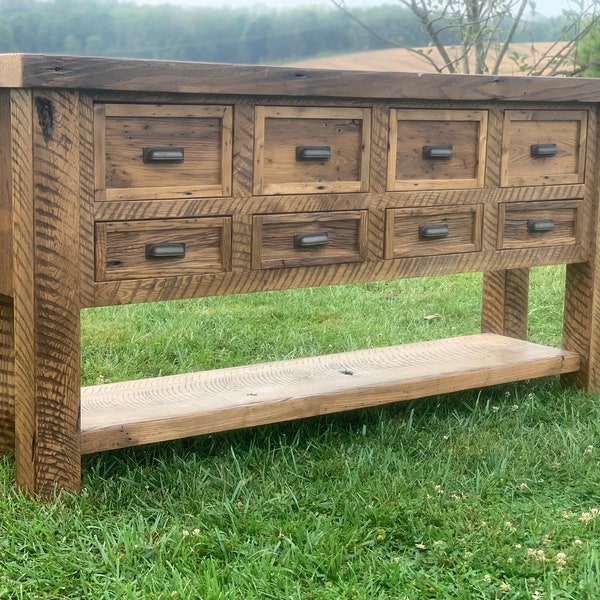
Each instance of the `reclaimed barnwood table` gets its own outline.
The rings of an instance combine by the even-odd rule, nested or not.
[[[79,490],[83,454],[550,375],[564,375],[588,391],[599,390],[597,245],[598,197],[597,131],[600,80],[357,72],[31,55],[2,55],[0,63],[0,450],[15,452],[17,485],[43,497],[58,489]],[[465,272],[484,272],[481,333],[458,338],[84,388],[80,387],[80,309],[89,307]],[[526,342],[529,267],[567,264],[562,348]]]

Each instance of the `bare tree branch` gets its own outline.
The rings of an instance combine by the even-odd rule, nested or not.
[[[438,72],[471,72],[471,65],[474,65],[474,72],[481,73],[489,72],[497,74],[506,58],[519,27],[523,22],[525,12],[528,6],[533,6],[533,0],[397,0],[402,7],[411,11],[426,31],[431,41],[431,45],[439,54],[439,59],[423,49],[412,48],[383,36],[354,15],[347,7],[344,0],[330,0],[336,7],[344,11],[346,15],[376,38],[390,45],[404,49],[423,58]],[[557,40],[545,51],[537,57],[533,45],[531,55],[515,53],[511,58],[517,63],[525,74],[536,75],[544,74],[553,76],[579,73],[583,69],[576,66],[576,55],[579,42],[591,29],[600,23],[600,15],[596,10],[600,5],[600,0],[576,0],[580,10],[567,13],[572,23],[561,32],[568,41]],[[460,51],[452,56],[451,51],[442,41],[442,36],[453,33]],[[500,33],[508,22],[510,26],[501,43]],[[496,55],[488,68],[495,47]],[[568,61],[572,61],[572,67],[566,68]]]
[[[491,71],[492,74],[496,74],[499,72],[500,66],[507,52],[511,42],[514,38],[518,26],[521,20],[525,10],[529,3],[529,0],[522,0],[516,16],[514,17],[512,25],[504,42],[502,45]]]

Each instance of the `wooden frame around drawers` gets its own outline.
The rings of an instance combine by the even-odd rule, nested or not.
[[[562,375],[592,393],[600,389],[600,286],[598,254],[598,124],[600,81],[587,80],[354,72],[28,55],[0,55],[0,451],[14,451],[17,484],[35,494],[51,496],[57,488],[79,490],[82,454],[373,405],[548,375]],[[468,272],[483,271],[481,333],[458,338],[84,388],[80,384],[80,310],[86,307]],[[118,114],[213,115],[222,131],[221,154],[208,171],[225,174],[219,184],[202,182],[202,168],[181,186],[167,176],[165,185],[125,185],[105,194],[105,111]],[[317,118],[326,128],[340,115],[361,120],[361,144],[349,143],[360,156],[360,177],[327,175],[327,181],[265,181],[261,156],[265,115],[284,115],[288,118]],[[477,176],[462,184],[425,177],[405,188],[396,184],[393,124],[401,110],[414,117],[486,115],[481,119]],[[513,178],[506,169],[511,120],[523,114],[540,115],[560,123],[577,118],[582,125],[578,136],[561,126],[570,140],[529,139],[526,145],[555,143],[572,154],[564,164],[577,165],[564,177],[552,178],[552,159],[544,158],[534,179]],[[566,264],[563,340],[559,349],[526,342],[529,267]],[[205,224],[209,234],[197,242],[190,230]],[[270,237],[266,257],[260,239],[265,226]],[[114,242],[114,256],[105,253],[108,230]],[[153,240],[162,246],[160,252],[141,252]],[[179,146],[168,136],[160,141],[170,148]],[[184,134],[200,144],[192,127]],[[417,239],[422,226],[427,241]]]

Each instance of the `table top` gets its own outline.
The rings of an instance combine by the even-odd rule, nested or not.
[[[496,100],[592,103],[600,101],[600,79],[582,78],[562,78],[415,73],[401,73],[291,68],[278,66],[240,65],[149,60],[28,54],[0,54],[0,87],[13,88],[49,88],[204,94],[245,94],[249,95],[360,98],[391,100],[455,100],[492,101]]]

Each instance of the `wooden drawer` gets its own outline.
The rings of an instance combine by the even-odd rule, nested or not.
[[[501,167],[501,186],[521,186],[549,184],[575,184],[584,182],[585,150],[587,134],[587,111],[553,111],[549,110],[523,111],[508,110],[504,115]]]
[[[227,196],[231,194],[232,148],[232,108],[228,106],[206,106],[115,104],[100,104],[95,107],[95,176],[96,200],[108,200]]]
[[[222,272],[230,270],[231,256],[231,217],[208,217],[206,218],[170,219],[139,221],[100,222],[96,224],[96,281],[104,281],[164,277]]]
[[[426,110],[390,109],[390,125],[387,186],[388,190],[431,189],[455,189],[480,188],[484,186],[484,181],[488,116],[486,111],[472,110]]]
[[[581,217],[582,200],[569,200],[567,201],[544,201],[509,203],[499,205],[498,249],[507,249],[529,247],[560,246],[573,245],[582,242],[582,229]]]
[[[386,220],[385,259],[471,252],[481,251],[482,242],[482,205],[458,206],[450,208],[428,207],[401,209],[387,209]]]
[[[270,194],[348,192],[368,191],[370,148],[371,114],[370,109],[354,108],[267,107],[256,107],[254,170],[254,195]]]
[[[367,211],[363,210],[349,211],[285,214],[272,214],[254,215],[253,220],[252,253],[252,269],[266,269],[355,262],[364,261],[366,253],[367,225]]]

